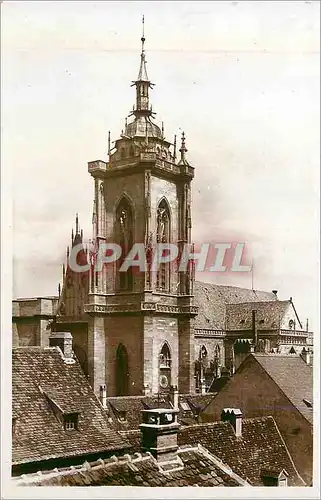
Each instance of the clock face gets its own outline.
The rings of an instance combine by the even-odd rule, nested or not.
[[[163,388],[167,388],[168,386],[168,379],[166,375],[161,375],[159,381],[160,386]]]

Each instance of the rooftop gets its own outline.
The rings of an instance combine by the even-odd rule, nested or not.
[[[236,437],[233,427],[229,422],[217,422],[181,427],[178,434],[178,442],[180,446],[186,445],[195,446],[199,444],[231,467],[234,472],[254,486],[263,485],[261,474],[263,469],[286,470],[289,476],[288,480],[290,486],[300,486],[304,485],[295,468],[273,417],[258,417],[249,419],[243,419],[242,426],[242,438]],[[140,450],[140,431],[128,431],[121,434],[132,444],[134,450]]]
[[[20,476],[12,481],[18,486],[140,486],[155,487],[168,486],[172,487],[187,486],[196,486],[209,487],[218,486],[222,487],[250,486],[227,466],[201,446],[189,446],[178,450],[178,457],[176,462],[159,464],[150,453],[127,455],[118,458],[114,457],[106,460],[99,460],[90,464],[86,462],[82,466],[63,469],[58,469],[45,472]]]
[[[254,358],[279,387],[291,402],[306,419],[312,424],[313,420],[313,408],[308,406],[303,400],[313,402],[313,367],[307,364],[300,356],[294,355],[266,354],[255,353],[251,354]]]
[[[221,330],[225,330],[226,308],[226,304],[250,303],[278,301],[276,295],[271,292],[259,291],[232,286],[219,285],[215,284],[196,281],[194,287],[195,305],[199,306],[199,312],[195,320],[195,328],[204,329],[209,328]]]
[[[78,362],[67,365],[59,348],[23,347],[13,348],[12,355],[12,382],[13,386],[12,415],[15,420],[14,425],[12,455],[13,465],[70,457],[121,450],[128,448],[128,444],[109,424],[104,410],[92,390]],[[76,413],[79,418],[75,429],[66,430],[63,423],[65,417]]]

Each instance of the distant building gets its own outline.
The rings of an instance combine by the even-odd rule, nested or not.
[[[236,406],[241,409],[245,418],[269,416],[273,417],[299,473],[309,486],[312,481],[313,455],[313,384],[312,380],[313,370],[310,363],[309,352],[305,352],[300,355],[263,354],[257,353],[249,354],[240,365],[234,375],[223,387],[204,410],[201,416],[202,420],[217,421],[220,417],[222,408]]]

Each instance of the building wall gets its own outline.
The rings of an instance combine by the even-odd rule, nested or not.
[[[171,385],[178,385],[178,365],[179,361],[178,350],[178,321],[176,317],[156,315],[158,316],[145,315],[144,320],[144,386],[147,393],[157,393],[159,390],[159,356],[163,345],[166,341],[171,351]]]
[[[257,362],[250,356],[238,371],[222,389],[206,409],[202,416],[203,420],[220,420],[222,409],[226,407],[240,408],[245,418],[264,416],[273,416],[282,435],[297,468],[303,479],[310,485],[312,478],[313,444],[313,433],[312,426],[299,412]]]
[[[40,320],[36,318],[33,317],[29,318],[24,318],[13,322],[13,339],[12,337],[13,346],[33,346],[40,345],[38,341],[40,337],[39,338],[40,326]]]
[[[106,362],[106,379],[108,396],[116,396],[116,354],[119,344],[123,344],[127,351],[128,357],[129,381],[128,385],[129,389],[129,395],[138,395],[142,394],[143,380],[143,327],[141,315],[121,315],[117,316],[109,316],[105,318],[105,326],[106,344],[105,348]]]

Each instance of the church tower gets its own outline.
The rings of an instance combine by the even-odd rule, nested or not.
[[[88,300],[83,309],[88,316],[88,372],[90,381],[98,396],[101,385],[106,384],[108,395],[128,395],[149,394],[168,391],[173,384],[183,393],[194,391],[194,342],[193,319],[198,310],[193,304],[193,291],[194,273],[190,264],[181,272],[177,261],[162,263],[156,268],[151,264],[160,243],[176,245],[179,257],[185,244],[192,253],[191,238],[191,182],[194,176],[194,169],[188,162],[186,156],[187,150],[183,133],[178,156],[176,150],[176,135],[172,144],[165,138],[163,124],[160,128],[154,121],[155,114],[150,103],[150,91],[153,87],[147,73],[145,50],[145,39],[143,30],[139,71],[137,78],[131,85],[135,88],[136,102],[120,135],[111,149],[109,133],[108,159],[88,162],[88,170],[94,181],[94,194],[93,235],[96,257],[104,244],[116,243],[122,248],[122,256],[115,262],[104,265],[100,272],[91,267]],[[120,270],[128,253],[136,242],[144,245],[147,266],[143,271],[133,266],[124,271]]]

